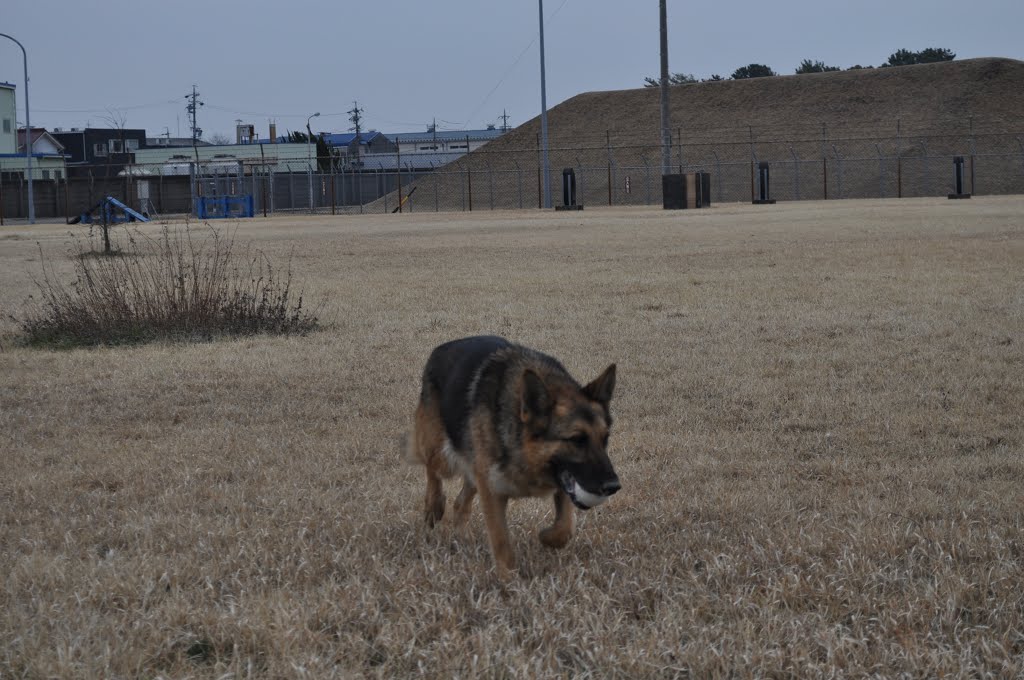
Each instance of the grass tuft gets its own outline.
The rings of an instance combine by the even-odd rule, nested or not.
[[[177,230],[165,226],[156,238],[137,230],[130,233],[126,243],[109,254],[98,254],[85,239],[76,239],[73,257],[75,281],[67,285],[58,277],[40,249],[43,274],[34,280],[38,292],[19,321],[27,345],[55,348],[146,343],[155,340],[206,341],[217,337],[262,334],[305,334],[317,328],[319,304],[312,310],[305,308],[302,292],[294,293],[290,257],[283,267],[275,265],[263,251],[239,245],[233,231],[226,234],[208,226],[200,229],[189,225]]]

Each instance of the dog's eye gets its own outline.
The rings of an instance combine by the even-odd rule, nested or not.
[[[580,447],[585,447],[589,442],[589,437],[585,434],[576,434],[567,440],[575,446]]]

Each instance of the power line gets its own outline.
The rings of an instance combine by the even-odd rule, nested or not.
[[[496,85],[490,90],[477,107],[461,126],[464,128],[468,126],[469,121],[474,118],[487,102],[493,94],[504,82],[522,59],[537,41],[538,37],[535,35],[528,45],[523,49],[501,77]],[[554,18],[568,2],[568,0],[562,0],[561,4],[548,16],[548,21]]]

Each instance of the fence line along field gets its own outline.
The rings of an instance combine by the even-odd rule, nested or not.
[[[580,213],[506,212],[255,219],[238,224],[238,237],[291,264],[308,297],[325,299],[326,328],[308,335],[54,351],[19,346],[17,318],[44,257],[60,276],[73,272],[67,226],[7,227],[0,236],[0,436],[0,677],[404,677],[829,675],[1014,676],[1024,673],[1024,461],[1024,272],[1024,197],[977,198],[967,201],[924,199],[718,206],[708,211],[608,208]],[[505,587],[494,577],[482,516],[476,508],[466,532],[422,526],[422,469],[402,464],[397,440],[411,425],[423,363],[435,344],[476,333],[497,333],[556,356],[581,380],[619,364],[610,452],[624,488],[607,503],[580,516],[578,531],[565,551],[546,550],[535,535],[551,518],[549,500],[512,503],[509,524],[520,573]]]

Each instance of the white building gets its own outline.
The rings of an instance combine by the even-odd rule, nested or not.
[[[17,128],[16,115],[16,87],[12,84],[0,81],[0,172],[26,174],[25,140],[26,130]],[[43,128],[33,128],[30,133],[33,176],[35,180],[46,179],[59,180],[66,175],[64,152],[64,147]]]
[[[416,133],[387,133],[387,137],[397,144],[402,155],[418,153],[440,153],[447,154],[451,152],[461,155],[475,150],[483,146],[490,141],[499,137],[504,133],[495,127],[482,130],[447,131],[430,130]]]
[[[198,146],[194,149],[190,147],[176,147],[140,149],[135,152],[135,162],[131,172],[136,175],[170,175],[190,173],[190,166],[198,158],[203,174],[236,174],[240,166],[247,175],[255,168],[259,172],[306,172],[309,166],[310,147],[302,143],[252,143],[248,144]]]

